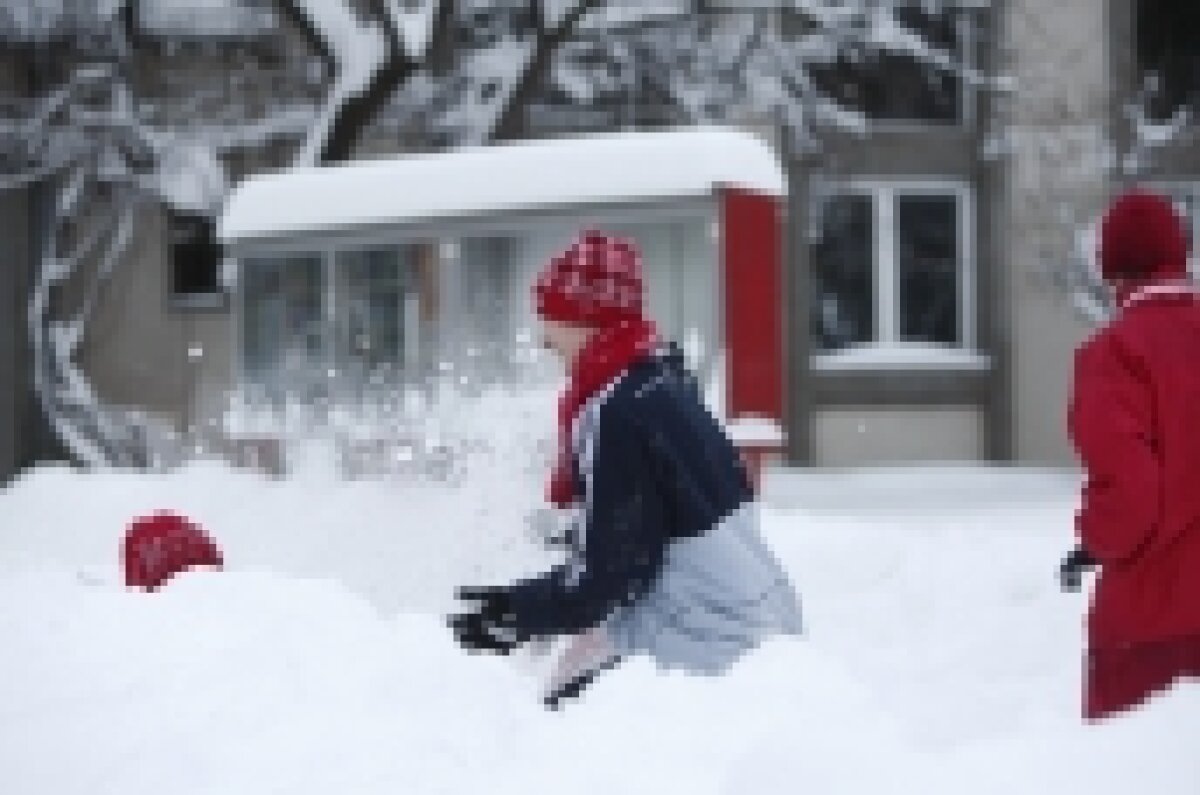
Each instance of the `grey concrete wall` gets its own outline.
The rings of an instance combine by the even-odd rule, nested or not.
[[[23,296],[27,293],[26,285],[29,266],[29,217],[28,194],[26,190],[0,191],[0,295],[0,485],[15,475],[26,457],[25,404],[28,393],[27,357],[24,352],[25,344]]]
[[[1004,104],[1001,122],[1008,126],[1012,151],[1006,167],[1002,226],[1007,232],[1007,254],[997,281],[1003,293],[1002,317],[996,322],[1005,335],[1010,377],[1004,387],[1011,418],[1013,454],[1022,463],[1068,464],[1074,459],[1065,435],[1065,413],[1073,350],[1089,330],[1070,305],[1070,297],[1056,284],[1055,272],[1072,258],[1078,226],[1101,209],[1109,192],[1105,158],[1111,154],[1110,130],[1111,84],[1109,77],[1107,4],[1096,0],[1065,0],[1052,4],[1037,0],[1008,0],[1003,5],[1003,67],[1018,83]]]
[[[88,331],[78,360],[99,394],[109,404],[146,409],[181,428],[217,412],[232,378],[231,320],[227,310],[182,310],[170,305],[168,256],[164,214],[155,206],[144,207],[133,247],[114,273]],[[197,349],[201,356],[189,357],[191,349]]]
[[[30,264],[31,231],[30,226],[30,189],[23,188],[0,191],[0,484],[4,483],[16,473],[28,457],[28,443],[25,431],[28,399],[28,373],[23,301]],[[9,100],[26,95],[28,78],[26,61],[13,50],[0,52],[0,99]]]
[[[815,423],[815,462],[818,466],[839,467],[881,464],[977,461],[983,457],[985,442],[985,415],[977,406],[906,407],[845,406],[818,410]]]
[[[785,149],[788,186],[787,210],[783,250],[783,311],[784,349],[786,365],[786,395],[785,416],[787,432],[786,461],[791,466],[812,465],[816,456],[814,436],[814,381],[811,363],[813,348],[810,330],[810,313],[811,297],[814,287],[810,262],[810,241],[807,231],[810,208],[808,170],[805,164]]]

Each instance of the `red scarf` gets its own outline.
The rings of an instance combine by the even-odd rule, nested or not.
[[[550,479],[548,494],[549,501],[555,506],[568,507],[578,498],[575,491],[576,472],[571,440],[573,422],[587,400],[626,370],[638,359],[652,352],[658,344],[657,329],[651,321],[642,319],[621,320],[595,332],[570,365],[568,386],[560,398],[558,408],[558,459]]]

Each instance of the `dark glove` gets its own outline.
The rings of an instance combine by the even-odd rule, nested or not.
[[[460,599],[478,604],[475,610],[451,616],[448,621],[458,643],[467,649],[507,654],[527,640],[526,636],[513,627],[514,618],[507,589],[495,587],[460,588],[457,595]]]
[[[1059,576],[1060,586],[1064,592],[1076,592],[1081,589],[1083,575],[1088,571],[1097,567],[1099,563],[1084,547],[1075,547],[1063,560],[1059,568]]]

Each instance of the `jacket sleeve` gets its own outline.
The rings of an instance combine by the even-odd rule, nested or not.
[[[1097,339],[1077,352],[1068,421],[1070,433],[1084,467],[1086,478],[1076,525],[1081,544],[1102,563],[1118,562],[1135,556],[1155,530],[1160,518],[1162,474],[1154,438],[1152,398],[1148,384],[1113,339]]]
[[[651,473],[650,451],[635,422],[623,415],[616,406],[608,406],[601,419],[593,459],[592,475],[587,486],[586,513],[584,519],[582,566],[562,565],[535,579],[519,582],[511,587],[509,627],[527,636],[542,636],[584,631],[605,619],[620,605],[628,603],[645,593],[661,568],[667,542],[663,527],[663,496],[655,486]]]

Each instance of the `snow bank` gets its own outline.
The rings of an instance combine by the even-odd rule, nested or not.
[[[632,132],[465,148],[446,153],[415,155],[254,176],[232,191],[217,233],[224,242],[353,227],[534,208],[710,195],[716,186],[730,184],[782,196],[785,190],[782,166],[766,144],[749,134],[719,128],[702,128],[671,132]]]
[[[228,469],[220,463],[197,462],[176,473],[157,475],[99,473],[84,477],[62,468],[43,469],[18,481],[2,499],[4,516],[0,521],[0,573],[17,560],[40,562],[74,571],[104,572],[107,579],[115,578],[119,541],[130,519],[162,508],[180,511],[199,522],[219,542],[232,569],[267,569],[298,577],[324,577],[342,582],[385,612],[402,608],[437,612],[451,607],[453,588],[467,579],[496,580],[519,575],[548,564],[551,558],[535,546],[527,530],[527,516],[540,507],[542,477],[515,464],[486,476],[477,468],[468,484],[456,486],[382,479],[350,481],[324,476],[329,467],[300,467],[297,478],[281,481]]]
[[[537,708],[533,684],[511,661],[461,653],[440,624],[437,593],[491,565],[492,576],[536,562],[524,553],[503,555],[499,539],[521,546],[515,524],[538,478],[494,475],[457,488],[380,483],[275,483],[199,465],[173,476],[79,475],[58,468],[33,472],[0,495],[0,759],[5,793],[123,793],[165,788],[176,793],[353,792],[792,793],[1054,794],[1147,792],[1192,795],[1200,784],[1194,739],[1200,726],[1200,686],[1185,686],[1142,711],[1101,727],[1083,727],[1078,719],[1082,596],[1058,593],[1052,576],[1058,555],[1069,543],[1077,482],[1067,473],[923,470],[773,475],[763,516],[769,538],[802,589],[809,633],[805,640],[771,642],[719,679],[661,674],[638,659],[599,681],[583,700],[559,715]],[[186,573],[155,596],[127,592],[117,584],[115,546],[121,520],[132,512],[163,503],[193,513],[225,544],[230,571]],[[947,497],[971,485],[971,498],[934,500],[939,485]]]

